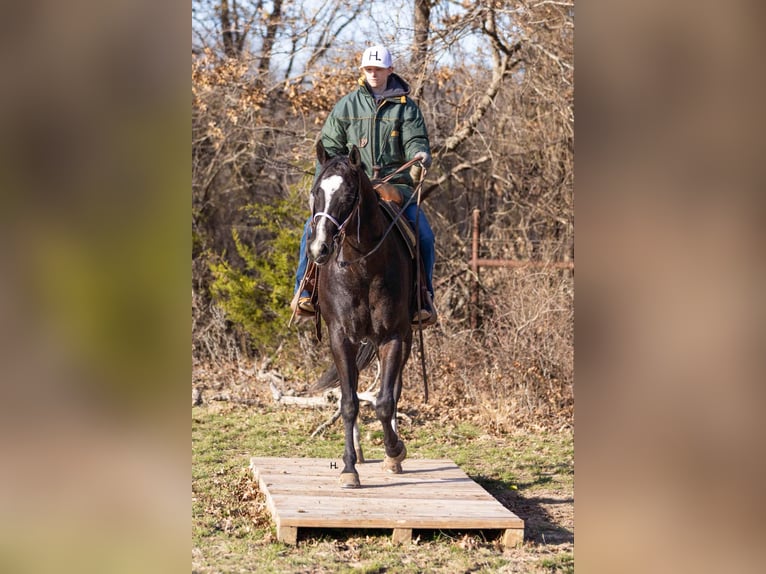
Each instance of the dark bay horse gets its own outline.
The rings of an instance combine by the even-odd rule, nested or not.
[[[307,244],[307,254],[318,266],[318,311],[327,323],[331,350],[341,385],[341,410],[345,434],[344,465],[339,482],[345,489],[361,486],[356,468],[357,457],[353,445],[353,429],[359,409],[357,394],[358,377],[357,354],[363,342],[374,345],[381,364],[381,381],[375,409],[383,428],[385,451],[384,468],[395,473],[402,472],[401,463],[406,456],[406,449],[391,422],[402,390],[402,373],[412,347],[411,311],[414,265],[398,233],[385,234],[389,224],[378,205],[378,197],[361,164],[359,149],[353,146],[348,156],[329,157],[320,141],[317,145],[317,156],[321,169],[311,192],[312,225]]]

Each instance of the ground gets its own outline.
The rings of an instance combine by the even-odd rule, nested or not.
[[[435,407],[439,396],[433,396],[429,405],[422,405],[418,397],[402,401],[400,428],[411,458],[451,458],[474,480],[525,522],[525,540],[520,548],[504,549],[499,544],[499,531],[414,531],[412,545],[399,547],[391,544],[391,530],[300,529],[297,548],[277,543],[274,524],[248,467],[250,456],[339,457],[343,443],[340,421],[330,427],[321,435],[311,438],[311,433],[333,413],[332,407],[305,409],[275,405],[267,382],[258,381],[252,370],[238,369],[240,377],[214,369],[196,369],[194,385],[197,390],[192,411],[192,568],[194,572],[473,572],[574,572],[574,451],[572,427],[555,430],[536,428],[499,433],[469,413],[462,417],[451,409],[447,417]],[[382,432],[370,408],[363,409],[360,420],[368,458],[382,458]]]

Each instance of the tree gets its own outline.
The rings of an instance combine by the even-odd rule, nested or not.
[[[289,0],[271,2],[193,0],[193,214],[195,289],[210,298],[211,264],[226,263],[233,272],[254,273],[236,246],[233,230],[242,246],[266,252],[275,236],[255,224],[249,205],[275,205],[296,194],[306,196],[313,171],[313,144],[326,115],[338,99],[354,87],[358,71],[354,63],[363,48],[373,42],[387,43],[395,54],[397,71],[410,81],[427,122],[435,158],[425,186],[430,193],[426,206],[438,238],[437,277],[460,280],[472,209],[480,208],[485,217],[486,256],[562,260],[573,258],[573,3],[497,0],[480,4],[442,0],[399,0],[364,4],[341,0],[328,0],[309,6]],[[447,305],[454,321],[464,320],[466,305],[456,299]],[[411,23],[399,18],[411,13]]]
[[[411,63],[411,67],[415,74],[414,88],[411,95],[416,101],[420,100],[425,82],[427,70],[427,61],[429,48],[430,25],[432,0],[414,0],[414,27]]]

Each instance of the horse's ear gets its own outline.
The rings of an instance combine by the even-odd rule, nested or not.
[[[356,168],[359,168],[361,164],[361,158],[359,150],[356,145],[353,145],[349,154],[349,160],[351,165]]]
[[[320,138],[317,143],[316,148],[317,159],[320,165],[322,165],[330,158],[326,151],[324,147]]]

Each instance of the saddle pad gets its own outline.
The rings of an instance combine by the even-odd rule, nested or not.
[[[409,251],[411,258],[415,259],[415,253],[416,238],[415,233],[411,225],[403,214],[396,222],[395,226],[400,235],[404,239]],[[379,205],[389,221],[392,221],[396,216],[399,210],[399,207],[391,202],[387,201],[379,201]]]

